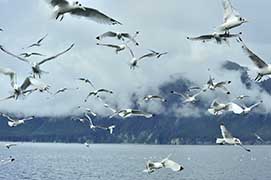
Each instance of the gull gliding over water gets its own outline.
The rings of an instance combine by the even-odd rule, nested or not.
[[[41,76],[41,74],[46,73],[45,71],[41,70],[40,65],[41,65],[58,57],[64,54],[69,51],[73,48],[74,44],[73,43],[70,47],[63,51],[55,55],[48,58],[42,60],[38,62],[32,62],[24,58],[18,56],[8,51],[2,46],[0,46],[0,50],[1,50],[5,53],[20,60],[29,64],[32,66],[32,74],[34,78],[37,76],[40,78]]]
[[[2,116],[8,119],[8,125],[11,127],[15,127],[17,126],[25,123],[25,121],[30,120],[31,120],[35,117],[33,116],[22,119],[16,119],[12,118],[9,116],[5,114],[1,113]]]
[[[70,3],[69,1],[65,0],[45,0],[50,3],[50,5],[56,8],[57,8],[55,12],[56,17],[56,21],[59,17],[61,22],[62,21],[64,17],[65,14],[68,14],[73,15],[79,17],[84,17],[94,21],[98,23],[106,24],[111,25],[120,24],[121,26],[121,23],[110,17],[101,12],[96,9],[87,7],[85,7],[80,3],[77,1]]]
[[[232,136],[231,134],[226,128],[224,124],[222,124],[220,125],[221,133],[223,138],[217,138],[216,141],[217,144],[223,144],[238,145],[242,147],[242,148],[248,152],[252,151],[251,150],[244,147],[241,142],[240,139],[237,138]]]
[[[157,170],[161,169],[162,168],[167,168],[171,169],[171,170],[176,172],[181,171],[184,169],[181,165],[169,159],[170,155],[168,157],[159,162],[159,161],[157,162],[147,161],[146,165],[146,169],[142,172],[152,173]]]

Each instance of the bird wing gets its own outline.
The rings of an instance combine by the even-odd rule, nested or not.
[[[39,62],[38,65],[40,65],[46,62],[56,58],[64,54],[73,48],[74,44],[73,43],[70,47],[63,51],[51,57],[45,59]]]
[[[106,37],[116,37],[117,33],[110,31],[107,32],[102,34],[96,37],[96,39],[101,40]]]
[[[30,61],[21,57],[18,56],[8,51],[2,46],[0,44],[0,49],[7,54],[20,60],[25,62],[30,63]]]
[[[201,41],[203,40],[207,41],[205,40],[210,40],[215,37],[212,35],[200,35],[202,36],[192,37],[187,37],[188,40],[196,41],[201,40]]]
[[[47,0],[48,3],[50,3],[50,5],[54,7],[59,6],[63,7],[69,5],[69,2],[65,0]]]
[[[264,102],[262,101],[259,102],[254,104],[249,107],[250,108],[252,109],[258,106]]]
[[[37,41],[38,45],[39,44],[49,35],[47,33],[46,35],[42,37],[42,38]]]
[[[3,113],[1,113],[2,116],[13,122],[15,122],[11,117]]]
[[[84,81],[89,84],[94,88],[95,88],[95,87],[92,82],[88,79],[84,78],[79,78],[78,80]]]
[[[139,110],[133,110],[129,113],[127,113],[127,115],[130,114],[136,115],[143,116],[147,118],[151,118],[153,115],[151,113],[147,113]]]
[[[265,60],[263,60],[255,54],[248,48],[247,47],[244,43],[242,39],[240,37],[239,39],[242,43],[242,45],[243,43],[242,48],[244,51],[249,57],[258,68],[263,68],[268,66],[268,64],[263,61]]]
[[[138,44],[136,40],[135,41],[135,37],[136,37],[138,33],[137,33],[133,36],[132,36],[128,33],[122,33],[122,36],[128,39],[134,43],[134,44]]]
[[[227,110],[230,111],[231,111],[236,114],[240,114],[243,113],[243,108],[235,103],[231,103],[233,102],[229,103],[228,103],[226,107]]]
[[[186,99],[188,98],[185,94],[179,93],[175,91],[171,91],[173,92],[171,93],[182,97]]]
[[[169,168],[173,170],[174,171],[181,171],[182,170],[182,166],[179,164],[171,160],[167,159],[162,162],[164,163],[162,163],[165,168]]]
[[[152,53],[148,53],[140,57],[139,60],[141,60],[145,58],[150,57],[156,56],[156,54],[151,52]]]
[[[25,121],[34,119],[36,117],[33,116],[28,117],[20,120],[22,120]]]
[[[12,70],[8,68],[6,68],[0,67],[0,74],[7,75],[10,77],[11,85],[13,88],[16,83],[17,85],[17,79],[16,72],[15,72]]]
[[[162,52],[164,53],[159,53],[157,57],[158,58],[159,58],[164,55],[168,54],[168,52]]]
[[[0,99],[0,101],[4,101],[12,98],[15,98],[15,95],[11,95],[11,96],[4,98]]]
[[[120,48],[120,46],[119,45],[111,44],[107,44],[97,43],[97,45],[109,47],[114,48]]]
[[[126,46],[128,49],[133,59],[135,57],[133,52],[131,48],[130,47],[126,45]]]
[[[111,93],[112,95],[113,92],[109,90],[105,89],[100,89],[96,91],[98,92],[102,92]]]
[[[31,52],[31,55],[44,56],[46,56],[40,53],[33,52],[32,54]]]
[[[110,17],[97,10],[92,8],[84,7],[84,9],[80,8],[73,9],[70,11],[71,15],[81,16],[89,18],[94,21],[98,22],[99,23],[113,25],[117,24],[122,25],[121,23]]]
[[[117,110],[111,107],[107,104],[104,104],[104,107],[110,109],[113,113],[117,113]]]
[[[48,89],[49,86],[46,84],[38,80],[31,77],[27,77],[21,86],[21,89],[24,90],[25,90],[31,85],[36,88],[40,90],[44,90]]]
[[[223,5],[224,11],[223,22],[225,23],[230,19],[234,17],[240,17],[240,14],[235,10],[230,1],[231,0],[223,0]]]
[[[233,136],[231,134],[222,123],[220,126],[220,127],[223,139],[224,138],[233,138]]]

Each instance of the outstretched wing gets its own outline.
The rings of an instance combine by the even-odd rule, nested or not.
[[[116,37],[117,33],[110,31],[107,32],[102,34],[96,37],[97,40],[101,40],[107,37]]]
[[[181,171],[183,168],[181,165],[171,160],[167,159],[162,162],[164,163],[162,163],[165,168],[169,168],[174,171]]]
[[[1,113],[2,116],[13,122],[15,121],[9,116],[5,114]]]
[[[97,10],[92,8],[84,7],[84,9],[80,8],[77,8],[70,11],[71,15],[81,16],[89,18],[94,21],[99,23],[113,25],[117,24],[122,25],[121,23],[114,19],[108,16]]]
[[[227,110],[230,111],[231,111],[236,114],[242,114],[244,111],[242,107],[236,104],[231,102],[232,103],[228,103],[227,106]]]
[[[63,7],[69,5],[69,2],[65,0],[45,0],[49,3],[50,3],[51,6],[56,7],[56,6]]]
[[[243,43],[242,48],[244,51],[253,62],[258,68],[264,68],[268,66],[268,64],[263,61],[265,60],[263,60],[255,54],[248,48],[247,47],[244,43],[240,37],[239,39],[242,43],[242,45]]]
[[[111,44],[107,44],[97,43],[97,45],[102,46],[111,47],[112,48],[116,48],[116,49],[120,47],[119,45]]]
[[[50,87],[48,85],[38,80],[31,77],[27,77],[21,86],[21,89],[24,90],[25,90],[31,85],[39,90],[46,90]]]
[[[0,67],[0,74],[8,75],[10,77],[11,85],[13,88],[16,83],[17,83],[16,72],[15,72],[12,70],[8,68],[6,68]]]
[[[64,54],[70,50],[74,47],[74,44],[72,44],[69,48],[51,57],[45,59],[39,62],[38,65],[40,65],[46,62],[56,58]]]
[[[233,138],[233,137],[229,131],[228,131],[224,125],[225,124],[221,124],[220,127],[223,139],[224,138]]]
[[[230,19],[234,17],[240,17],[240,14],[235,10],[230,1],[231,0],[223,0],[223,5],[224,11],[223,22],[225,23]]]
[[[215,37],[212,35],[200,35],[202,36],[192,37],[187,37],[188,40],[197,41],[207,41],[212,39]]]
[[[0,44],[0,49],[7,54],[20,60],[25,62],[30,63],[28,60],[18,56],[8,51],[1,45]]]
[[[264,102],[262,101],[259,102],[254,104],[249,107],[250,108],[252,109],[258,106]]]

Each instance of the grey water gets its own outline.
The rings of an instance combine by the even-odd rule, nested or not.
[[[89,148],[82,144],[40,143],[20,143],[8,150],[4,146],[5,143],[0,143],[0,159],[5,159],[10,156],[14,157],[15,161],[6,164],[0,163],[0,179],[9,180],[21,180],[25,179],[42,180],[138,180],[152,180],[159,179],[164,180],[168,179],[173,180],[266,180],[271,180],[271,146],[248,146],[251,150],[251,154],[236,146],[219,146],[167,145],[134,145],[90,144]],[[184,170],[180,172],[174,172],[169,169],[162,169],[157,171],[152,174],[148,174],[143,172],[147,160],[155,160],[159,161],[170,154],[172,154],[171,159],[179,163],[184,166]]]

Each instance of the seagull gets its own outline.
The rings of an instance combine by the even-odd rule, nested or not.
[[[47,0],[47,2],[49,2],[52,7],[57,8],[56,12],[55,10],[56,20],[60,17],[60,21],[62,21],[64,17],[65,14],[68,14],[80,17],[85,17],[98,23],[113,25],[120,24],[118,25],[122,25],[121,23],[112,18],[93,8],[85,7],[80,3],[77,1],[71,3],[65,0]]]
[[[240,95],[238,96],[234,99],[242,100],[246,98],[251,97],[247,95]]]
[[[92,116],[96,117],[98,115],[90,109],[88,108],[84,108],[86,113],[88,113],[89,115],[89,112]],[[77,106],[78,109],[83,108],[82,106]]]
[[[121,51],[125,50],[126,48],[126,44],[117,45],[113,44],[107,44],[97,43],[97,45],[102,46],[113,48],[115,48],[115,53],[117,54]]]
[[[171,170],[176,172],[181,171],[184,169],[181,165],[169,159],[170,155],[168,157],[159,162],[153,162],[149,160],[146,164],[146,169],[142,172],[152,173],[156,170],[163,168],[167,168],[171,169]]]
[[[9,144],[5,144],[5,146],[8,150],[9,149],[12,147],[17,146],[17,144],[13,143]]]
[[[145,58],[149,56],[144,55],[138,58],[136,58],[132,50],[129,46],[125,46],[129,49],[129,51],[132,57],[132,60],[130,62],[130,69],[134,69],[133,70],[137,67],[139,66],[137,65],[139,61],[143,60]]]
[[[242,114],[243,112],[243,108],[242,108],[238,105],[232,102],[226,103],[228,104],[220,103],[215,99],[212,103],[209,109],[208,110],[209,113],[213,115],[220,115],[224,112],[222,111],[227,111],[232,112],[236,114]]]
[[[235,10],[230,1],[231,0],[223,0],[224,15],[223,20],[223,24],[216,28],[219,30],[217,31],[229,33],[229,30],[233,28],[237,27],[243,24],[244,23],[249,22],[244,18]]]
[[[230,94],[230,92],[225,86],[225,85],[230,84],[231,84],[231,81],[224,81],[218,82],[214,82],[214,77],[213,79],[210,75],[209,77],[209,80],[207,82],[206,87],[203,88],[203,90],[204,92],[208,90],[208,89],[213,91],[214,90],[218,88],[219,88],[226,92],[226,94]]]
[[[84,101],[87,102],[87,101],[90,96],[94,96],[99,97],[98,94],[102,93],[106,93],[113,94],[113,91],[105,89],[97,89],[99,90],[92,91],[88,94]]]
[[[56,95],[60,93],[62,93],[69,90],[77,90],[80,88],[71,89],[73,88],[69,88],[63,87],[65,88],[62,88],[56,91],[54,95]]]
[[[95,87],[91,81],[89,79],[85,78],[79,78],[78,80],[82,81],[88,84],[90,84],[95,90]]]
[[[3,48],[5,47],[1,46],[0,45],[0,49],[7,54],[14,57],[31,65],[32,67],[32,74],[34,78],[37,76],[40,78],[42,73],[46,73],[46,72],[40,69],[40,65],[41,65],[60,56],[64,54],[73,48],[74,44],[73,43],[70,47],[63,51],[55,55],[48,58],[41,60],[43,61],[37,62],[32,62],[26,59],[20,57],[10,52]]]
[[[49,91],[48,90],[50,86],[46,84],[31,77],[27,77],[24,81],[21,86],[17,84],[17,77],[16,72],[8,68],[6,68],[0,67],[0,74],[6,75],[10,77],[11,85],[11,86],[13,89],[13,94],[10,96],[1,100],[0,101],[9,99],[13,98],[17,100],[19,96],[23,96],[26,94],[28,94],[38,90],[41,92],[45,91]],[[27,89],[31,86],[35,87],[33,88],[35,89]]]
[[[15,161],[15,157],[14,159],[11,155],[9,158],[0,160],[1,164],[0,165],[4,165],[9,163]]]
[[[84,144],[88,149],[90,147],[89,143],[85,142]]]
[[[17,126],[25,123],[25,121],[30,120],[31,120],[35,117],[33,116],[32,116],[22,119],[16,119],[12,118],[9,116],[5,114],[1,113],[2,116],[8,119],[8,125],[11,127],[15,127]]]
[[[164,98],[160,96],[156,95],[148,95],[143,98],[146,102],[147,101],[154,100],[155,99],[159,100],[163,102],[167,102],[168,101]]]
[[[115,113],[108,118],[112,118],[117,115],[118,115],[123,118],[125,119],[126,118],[134,116],[137,117],[141,116],[146,118],[150,118],[154,116],[154,114],[149,113],[141,111],[142,110],[128,109],[125,109],[121,110]]]
[[[242,48],[244,51],[252,61],[257,68],[257,75],[255,79],[255,81],[261,81],[264,76],[268,76],[270,79],[271,71],[271,64],[268,64],[262,59],[255,54],[248,48],[247,47],[241,38],[239,38],[239,42],[243,43]]]
[[[250,106],[249,107],[244,104],[240,105],[240,106],[243,110],[244,111],[240,114],[247,114],[252,111],[252,110],[264,102],[262,101],[259,102],[254,104]]]
[[[117,32],[109,31],[107,32],[102,34],[96,37],[97,40],[101,40],[108,37],[114,37],[118,39],[119,40],[125,41],[125,37],[126,38],[130,41],[127,42],[131,41],[137,46],[140,44],[135,40],[136,36],[140,33],[138,31],[136,32],[135,33],[133,36],[128,33],[121,32]]]
[[[239,32],[238,34],[222,33],[219,33],[215,32],[211,34],[203,35],[195,37],[187,37],[188,40],[197,41],[202,41],[204,43],[207,41],[215,39],[213,40],[215,40],[217,44],[222,44],[222,42],[224,42],[228,43],[228,39],[230,38],[239,37],[242,33],[243,32]]]
[[[222,123],[220,126],[221,131],[222,135],[223,138],[217,138],[216,141],[217,144],[223,144],[238,145],[248,152],[252,151],[251,150],[244,147],[241,142],[240,139],[237,138],[232,136],[230,132],[226,129],[225,125]]]
[[[149,49],[147,49],[151,52],[147,54],[141,57],[141,58],[150,57],[156,57],[157,59],[164,55],[168,54],[168,52],[162,52],[162,53]]]
[[[22,57],[27,58],[33,56],[46,56],[40,53],[33,52],[29,53],[25,52],[26,53],[21,53],[20,56],[24,56]]]
[[[180,96],[184,99],[183,103],[194,103],[199,100],[196,99],[197,95],[198,96],[203,92],[201,91],[199,92],[191,96],[191,95],[179,93],[175,91],[171,91],[172,94]]]
[[[36,47],[34,46],[39,47],[43,44],[41,44],[44,39],[49,35],[47,34],[41,38],[36,42],[28,46],[27,48]]]
[[[113,129],[117,126],[113,125],[112,125],[108,127],[106,127],[94,125],[92,119],[87,115],[89,114],[85,113],[85,116],[88,120],[90,124],[90,126],[89,124],[90,129],[94,130],[99,129],[105,130],[109,132],[111,134],[113,134]]]

